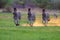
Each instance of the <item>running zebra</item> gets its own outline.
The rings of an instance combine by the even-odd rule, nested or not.
[[[44,8],[42,11],[42,22],[46,27],[48,23],[49,20],[50,22],[50,16],[46,11]]]
[[[31,8],[29,8],[28,11],[28,18],[29,24],[32,28],[34,21],[35,23],[35,14],[31,13]]]
[[[17,27],[18,25],[19,27],[19,20],[21,19],[21,15],[20,12],[17,12],[17,8],[14,8],[13,17],[14,21]]]

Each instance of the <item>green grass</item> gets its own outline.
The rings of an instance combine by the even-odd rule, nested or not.
[[[54,27],[30,27],[26,26],[28,27],[20,26],[16,27],[13,21],[13,15],[11,14],[4,14],[0,13],[0,40],[60,40],[60,27],[55,26],[57,27],[52,26]],[[22,14],[23,15],[21,20],[20,23],[21,21],[20,25],[21,24],[27,23],[27,16]]]
[[[36,27],[38,28],[34,27],[32,28],[30,27],[13,27],[7,28],[9,27],[3,27],[5,28],[0,27],[0,40],[60,40],[60,27]]]

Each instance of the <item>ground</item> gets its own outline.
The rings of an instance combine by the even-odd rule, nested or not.
[[[19,27],[0,27],[0,40],[60,40],[60,27],[32,27],[34,28],[30,27],[25,27],[21,26]]]
[[[20,21],[20,26],[18,26],[16,27],[13,20],[13,14],[11,13],[0,13],[0,40],[60,40],[60,26],[59,23],[60,25],[59,21],[60,23],[60,18],[59,16],[56,20],[54,17],[51,17],[51,20],[50,20],[48,25],[52,25],[47,27],[43,26],[41,25],[43,25],[41,21],[42,20],[40,15],[39,17],[39,13],[36,17],[36,20],[33,27],[29,27],[31,26],[27,25],[27,21],[28,19],[27,18],[27,14],[23,14],[22,12],[22,16],[23,15],[21,20]],[[53,23],[53,21],[54,21],[54,22]],[[55,24],[55,22],[56,22],[56,23]],[[59,26],[58,26],[58,25],[59,25]]]
[[[56,18],[51,18],[50,21],[49,20],[47,26],[60,26],[60,19],[59,18],[55,19]],[[38,20],[37,18],[33,25],[34,26],[44,26],[43,22],[42,24],[42,19],[41,21],[38,17]],[[24,24],[24,26],[29,26],[29,24]],[[23,25],[22,24],[22,26],[23,26]]]

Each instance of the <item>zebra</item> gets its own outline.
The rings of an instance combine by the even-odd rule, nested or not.
[[[31,8],[29,8],[28,11],[28,18],[29,24],[32,28],[34,21],[35,23],[35,14],[33,13],[31,13]]]
[[[42,11],[42,22],[46,27],[48,23],[49,20],[50,22],[50,16],[45,10],[44,8]]]
[[[16,26],[19,26],[19,21],[21,18],[21,13],[19,12],[17,12],[17,8],[14,8],[13,17],[14,21]]]

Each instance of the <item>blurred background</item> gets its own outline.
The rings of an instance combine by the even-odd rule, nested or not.
[[[12,17],[13,15],[11,14],[13,12],[13,8],[16,7],[20,13],[21,12],[22,18],[23,21],[21,21],[21,24],[23,22],[23,23],[28,22],[26,20],[27,19],[27,10],[28,8],[31,8],[32,10],[31,12],[35,13],[36,16],[36,22],[35,22],[35,25],[38,25],[39,24],[40,25],[40,22],[42,24],[41,20],[42,21],[42,15],[41,14],[42,14],[42,9],[45,8],[50,15],[50,21],[49,21],[49,24],[51,24],[51,25],[55,25],[56,27],[57,25],[60,26],[60,0],[0,0],[0,19],[1,19],[1,21],[0,24],[3,24],[3,21],[5,21],[5,24],[9,24],[7,23],[7,17],[9,17],[8,19],[10,20],[14,19]],[[58,18],[56,20],[54,15],[57,15]],[[4,14],[7,13],[7,14]],[[11,13],[9,14],[9,13]],[[2,20],[4,20],[2,21]],[[52,22],[52,21],[54,21]],[[1,13],[2,12],[2,13]],[[6,16],[5,15],[6,15]],[[11,16],[10,15],[11,15]],[[6,17],[7,16],[7,17]],[[6,18],[5,18],[6,17]],[[5,18],[5,19],[4,18]],[[11,19],[10,19],[11,18]],[[5,19],[6,19],[6,20]],[[9,21],[8,21],[9,22]],[[13,21],[12,22],[13,22]],[[25,22],[24,21],[25,21]],[[12,24],[12,23],[11,23]],[[14,23],[13,23],[14,24]]]
[[[8,11],[11,12],[11,8],[15,7],[20,8],[27,8],[29,7],[34,8],[38,8],[36,7],[40,8],[53,9],[58,9],[59,11],[60,7],[60,0],[0,0],[0,9],[4,9],[4,11]]]

